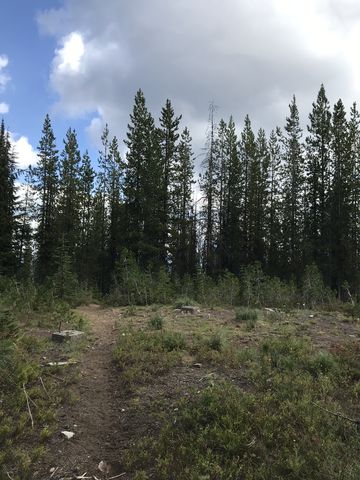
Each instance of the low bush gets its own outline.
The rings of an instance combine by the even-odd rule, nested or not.
[[[149,327],[154,330],[160,330],[163,328],[164,322],[164,321],[160,314],[154,314],[150,319],[148,323],[149,323]]]
[[[256,322],[258,319],[258,311],[256,310],[243,307],[240,307],[235,310],[235,320],[238,322]]]

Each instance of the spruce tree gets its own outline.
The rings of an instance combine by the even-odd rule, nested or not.
[[[125,245],[134,255],[136,260],[143,266],[160,265],[162,235],[160,233],[162,229],[160,217],[161,190],[161,183],[158,179],[162,178],[160,142],[160,133],[155,127],[153,118],[147,108],[143,92],[139,89],[135,97],[133,111],[130,117],[131,122],[128,126],[127,139],[125,143],[127,148],[124,184],[125,214]]]
[[[161,159],[161,176],[160,181],[161,185],[160,189],[161,203],[160,207],[161,237],[161,260],[165,265],[168,261],[168,248],[170,221],[174,208],[172,190],[177,152],[177,143],[179,136],[178,130],[181,116],[176,117],[170,100],[167,98],[166,103],[161,112],[159,133],[160,137]]]
[[[224,197],[221,217],[221,229],[222,255],[222,270],[228,270],[234,273],[239,274],[241,270],[243,259],[241,248],[243,244],[243,240],[241,226],[241,214],[243,194],[242,185],[242,170],[235,124],[233,117],[230,117],[227,127],[225,136],[226,148],[226,159],[222,169]]]
[[[15,185],[15,162],[8,133],[5,128],[4,120],[2,120],[0,127],[0,275],[10,275],[14,274],[15,268],[14,243],[15,219],[15,202],[16,198]]]
[[[81,157],[77,140],[76,132],[70,128],[67,132],[64,141],[64,149],[61,156],[59,190],[58,213],[59,235],[60,243],[64,245],[70,259],[70,263],[74,266],[79,253],[80,235],[80,207],[81,203],[80,192],[80,177]]]
[[[171,256],[172,272],[181,277],[192,272],[195,268],[192,257],[191,250],[192,210],[192,190],[194,170],[192,146],[191,145],[192,139],[189,131],[186,127],[182,132],[177,151],[177,159],[173,176],[173,206],[170,221],[170,252]]]
[[[251,193],[250,188],[251,174],[253,169],[253,165],[256,161],[257,153],[255,137],[249,116],[246,115],[244,124],[244,128],[241,135],[240,148],[241,170],[241,187],[242,191],[241,210],[240,214],[241,220],[241,224],[242,238],[239,247],[240,248],[241,262],[244,265],[248,264],[254,258],[250,258],[250,201],[252,201],[250,195]]]
[[[333,175],[330,198],[330,229],[329,233],[330,241],[330,261],[329,266],[331,273],[331,286],[338,291],[339,296],[341,296],[341,288],[344,282],[350,280],[351,264],[350,218],[351,204],[351,179],[352,171],[349,136],[349,130],[344,105],[340,98],[334,107],[332,119],[332,167]]]
[[[218,172],[219,168],[218,159],[216,153],[216,131],[217,129],[214,116],[215,110],[214,104],[210,104],[209,109],[209,122],[207,138],[205,150],[205,158],[202,164],[204,171],[202,176],[200,185],[202,194],[204,198],[202,213],[204,235],[203,256],[203,266],[206,273],[210,275],[215,273],[216,267],[217,210],[218,188]]]
[[[282,261],[281,256],[282,230],[282,193],[281,176],[282,152],[282,134],[279,127],[271,132],[269,140],[269,160],[268,183],[268,207],[265,211],[266,219],[266,227],[265,227],[267,242],[267,270],[270,275],[280,275]]]
[[[91,165],[91,161],[88,152],[86,151],[82,158],[79,175],[80,181],[79,183],[80,187],[79,193],[80,203],[79,211],[80,217],[80,229],[79,248],[76,271],[77,271],[80,282],[92,283],[93,279],[91,277],[91,265],[89,261],[92,253],[90,249],[91,244],[92,222],[94,203],[93,194],[94,186],[95,172]]]
[[[58,235],[56,219],[59,181],[58,176],[58,152],[56,148],[55,139],[49,115],[46,115],[43,126],[42,135],[38,148],[38,164],[33,170],[34,187],[38,193],[39,201],[37,217],[38,225],[35,237],[37,245],[36,266],[37,277],[41,283],[47,276],[51,276],[55,271],[55,254],[58,241]]]
[[[304,213],[304,185],[303,148],[301,142],[302,132],[299,122],[299,115],[295,97],[294,95],[292,101],[289,106],[290,114],[286,121],[284,143],[284,174],[283,197],[284,201],[283,216],[283,255],[285,260],[284,273],[288,276],[294,275],[298,277],[301,272],[303,247]]]
[[[118,142],[117,138],[115,136],[110,143],[109,152],[109,167],[108,192],[109,214],[109,242],[108,246],[109,254],[109,275],[113,275],[115,267],[120,255],[123,244],[122,240],[123,236],[123,205],[122,196],[123,174],[123,164],[120,156]]]
[[[332,139],[330,106],[323,85],[321,85],[316,101],[313,105],[313,109],[309,116],[308,135],[306,139],[306,179],[307,201],[306,224],[305,223],[306,246],[305,259],[308,264],[315,262],[324,274],[328,273],[325,267],[328,261],[329,251],[328,237],[329,227],[329,204],[330,182],[331,150],[331,139]]]

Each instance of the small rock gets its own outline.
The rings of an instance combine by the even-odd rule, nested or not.
[[[181,308],[181,311],[184,313],[188,313],[193,314],[198,312],[199,311],[196,307],[192,306],[188,306],[190,305],[186,306],[182,306]]]
[[[51,474],[55,472],[56,468],[55,467],[51,467],[53,468],[50,468],[49,473],[51,473]]]
[[[202,364],[200,363],[194,363],[193,366],[195,368],[202,368]]]
[[[70,431],[62,431],[61,433],[65,438],[69,440],[74,437],[75,433]]]
[[[314,318],[314,316],[315,315],[311,314],[310,313],[309,318]]]
[[[99,466],[98,464],[98,468],[102,473],[109,474],[111,471],[111,466],[105,461],[100,461]]]

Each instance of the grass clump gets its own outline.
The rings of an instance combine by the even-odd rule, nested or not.
[[[131,391],[136,384],[145,383],[149,381],[153,376],[163,374],[176,364],[180,357],[180,351],[184,349],[186,345],[184,338],[181,334],[175,333],[155,331],[154,332],[134,331],[127,331],[121,334],[116,348],[114,354],[115,361],[121,371],[121,381],[125,389]]]
[[[256,322],[258,319],[258,312],[257,310],[243,307],[240,307],[235,310],[235,318],[236,322]]]
[[[149,327],[154,330],[162,330],[164,323],[164,321],[161,315],[159,314],[154,314],[150,319],[148,323],[149,323]]]

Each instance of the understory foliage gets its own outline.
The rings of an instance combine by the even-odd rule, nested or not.
[[[45,370],[40,368],[41,359],[48,340],[34,336],[27,336],[26,329],[31,326],[55,328],[62,322],[63,326],[73,325],[75,320],[70,310],[69,304],[59,299],[54,291],[49,288],[35,286],[31,283],[19,283],[1,276],[0,281],[0,478],[12,478],[16,480],[31,480],[33,464],[45,453],[45,441],[51,436],[57,407],[62,398],[57,385],[51,378],[46,376]],[[29,409],[33,418],[34,427],[30,416]],[[62,387],[67,383],[61,383]]]
[[[360,474],[360,467],[357,454],[360,444],[357,425],[344,418],[359,418],[359,372],[360,350],[346,348],[333,353],[317,352],[309,343],[288,338],[266,341],[250,354],[242,368],[246,368],[249,384],[245,390],[225,381],[212,381],[208,387],[180,400],[173,411],[168,416],[158,435],[141,441],[129,450],[128,466],[136,471],[134,478],[146,479],[149,468],[158,479],[182,479],[235,480],[241,478],[257,480],[314,478],[324,480],[357,479]],[[339,412],[343,417],[334,416],[329,412]]]

